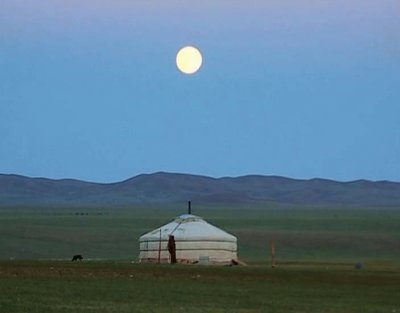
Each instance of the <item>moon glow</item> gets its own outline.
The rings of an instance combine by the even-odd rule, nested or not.
[[[178,52],[176,56],[176,64],[179,70],[185,74],[193,74],[199,70],[202,64],[202,56],[199,50],[196,48],[192,46],[188,46],[181,48]]]

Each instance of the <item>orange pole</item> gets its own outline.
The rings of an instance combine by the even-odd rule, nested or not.
[[[271,267],[275,268],[274,267],[276,266],[275,259],[276,250],[275,245],[275,241],[273,240],[270,241],[271,251]]]

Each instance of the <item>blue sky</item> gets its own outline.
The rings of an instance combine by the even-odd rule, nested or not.
[[[35,1],[3,0],[0,6],[0,172],[55,178],[67,177],[102,182],[118,181],[142,173],[161,171],[192,173],[218,177],[251,174],[279,175],[297,178],[319,177],[345,181],[357,179],[388,180],[400,181],[400,2],[396,0],[310,1],[160,1],[81,1],[39,0]],[[196,45],[203,53],[203,67],[196,75],[182,75],[175,67],[175,56],[179,48],[188,44]]]

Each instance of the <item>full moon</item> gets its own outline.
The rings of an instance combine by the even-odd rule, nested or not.
[[[202,64],[202,56],[199,50],[196,48],[192,46],[188,46],[181,48],[178,52],[176,58],[176,62],[178,69],[182,72],[186,74],[193,74],[199,70]]]

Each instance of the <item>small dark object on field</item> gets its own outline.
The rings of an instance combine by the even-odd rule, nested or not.
[[[363,269],[364,267],[364,266],[363,262],[357,262],[354,267],[356,268],[354,269]]]
[[[83,259],[82,255],[78,254],[76,255],[74,255],[71,261],[82,261]]]

